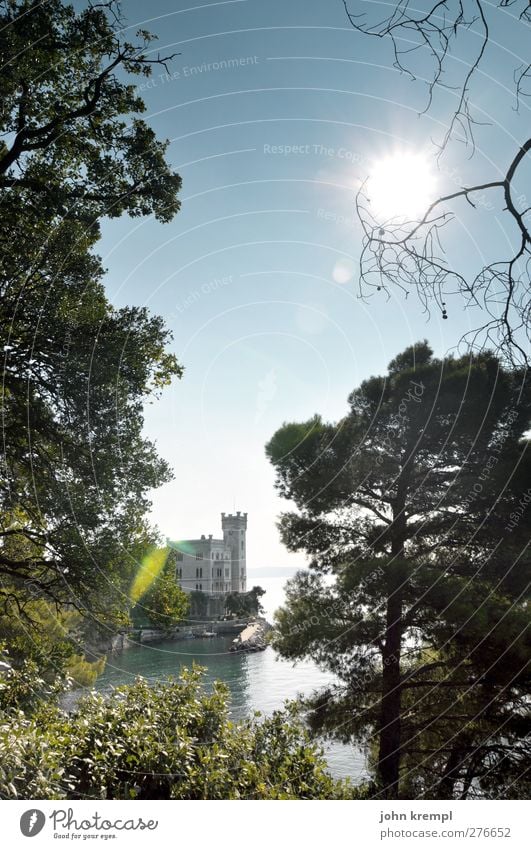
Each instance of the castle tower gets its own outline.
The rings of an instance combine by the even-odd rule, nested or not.
[[[235,514],[221,514],[223,534],[225,545],[230,549],[231,555],[231,591],[241,593],[246,592],[246,543],[247,513],[240,513],[239,511]]]

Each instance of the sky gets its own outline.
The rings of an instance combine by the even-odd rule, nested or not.
[[[169,139],[168,160],[182,175],[181,212],[167,225],[148,219],[104,221],[99,249],[107,269],[106,288],[114,305],[141,304],[164,316],[173,333],[172,347],[185,369],[183,377],[146,408],[145,431],[174,469],[174,480],[153,493],[153,522],[172,540],[220,532],[220,512],[248,512],[248,569],[283,568],[304,565],[304,555],[287,553],[279,538],[275,520],[289,505],[275,494],[273,471],[265,457],[264,444],[284,421],[309,419],[317,411],[327,420],[337,420],[347,412],[347,395],[369,375],[384,373],[388,362],[405,347],[426,337],[439,357],[454,349],[463,333],[479,321],[457,296],[449,300],[447,322],[436,309],[428,319],[417,299],[397,291],[363,300],[359,296],[360,227],[355,215],[354,194],[376,163],[398,152],[423,156],[434,163],[435,141],[443,135],[457,94],[451,89],[441,93],[425,115],[427,88],[395,70],[390,44],[355,33],[346,18],[342,0],[231,0],[209,3],[184,0],[144,3],[127,0],[121,6],[132,32],[141,27],[157,34],[156,51],[180,54],[140,84],[148,122],[161,138]],[[493,42],[470,92],[479,121],[474,157],[456,142],[432,169],[438,194],[477,180],[497,179],[526,135],[528,104],[515,111],[512,70],[522,64],[527,28],[515,19],[516,7],[496,12]],[[488,257],[506,254],[516,235],[495,195],[473,210],[462,201],[447,236],[452,258],[465,273],[473,273]],[[452,84],[466,68],[467,50],[478,46],[474,25],[450,61],[447,82]],[[351,5],[378,18],[391,4],[357,2]],[[429,74],[429,65],[421,58],[417,67],[420,76]]]

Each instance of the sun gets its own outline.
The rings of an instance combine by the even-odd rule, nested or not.
[[[377,219],[415,219],[423,214],[435,198],[437,181],[432,165],[426,157],[420,153],[398,152],[374,161],[367,182],[367,190],[372,212]]]

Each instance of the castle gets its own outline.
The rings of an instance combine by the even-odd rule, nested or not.
[[[221,520],[223,539],[216,539],[210,534],[207,538],[204,534],[198,539],[182,540],[175,542],[168,540],[167,544],[177,552],[176,579],[183,590],[187,592],[200,591],[211,597],[220,597],[232,593],[246,593],[246,543],[247,513],[238,512],[234,514],[221,513]]]

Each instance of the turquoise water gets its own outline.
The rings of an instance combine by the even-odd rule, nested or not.
[[[301,663],[295,667],[279,659],[271,648],[259,653],[245,655],[228,653],[232,638],[199,639],[140,646],[129,649],[122,654],[109,657],[105,671],[96,684],[98,690],[107,692],[114,686],[132,682],[138,674],[152,681],[163,679],[171,675],[177,675],[183,666],[191,666],[193,660],[208,668],[205,679],[207,685],[216,679],[224,681],[228,686],[231,697],[231,714],[235,719],[242,718],[257,709],[266,714],[282,706],[286,699],[295,698],[298,693],[308,694],[331,680],[330,676],[318,671],[312,663]],[[355,780],[363,775],[363,757],[351,747],[333,743],[325,745],[326,754],[331,773],[337,777],[352,776]]]
[[[138,674],[152,681],[163,679],[171,675],[177,675],[183,666],[191,666],[194,661],[207,668],[206,684],[218,679],[226,683],[231,694],[231,714],[237,720],[257,710],[267,714],[283,706],[285,700],[294,698],[300,693],[307,695],[333,681],[332,676],[321,671],[310,661],[294,665],[279,658],[271,647],[260,653],[244,655],[229,652],[232,637],[176,641],[134,647],[109,658],[104,674],[97,680],[96,689],[107,693],[112,687],[133,681]],[[364,775],[364,757],[352,747],[337,743],[325,744],[324,748],[331,773],[337,777],[351,776],[355,782]],[[271,620],[271,606],[281,603],[282,578],[254,580],[268,590],[267,617]]]

